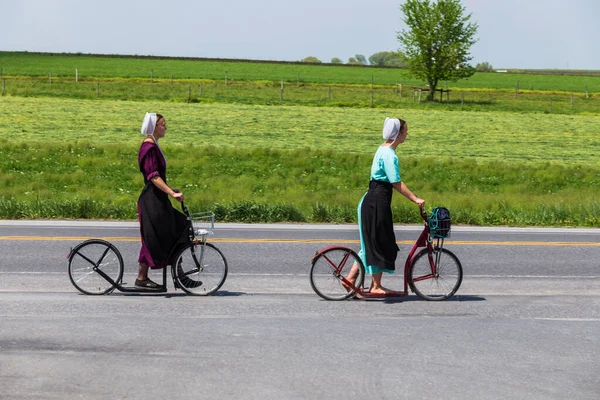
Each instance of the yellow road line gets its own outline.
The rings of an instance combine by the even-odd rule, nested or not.
[[[475,245],[498,246],[549,246],[562,247],[566,246],[587,247],[600,247],[600,242],[554,242],[532,241],[447,241],[446,243],[450,245]],[[221,238],[211,238],[208,242],[221,243],[320,243],[343,244],[359,244],[360,240],[336,239],[280,239],[276,238],[270,239]],[[88,237],[62,236],[0,236],[0,241],[83,241],[92,238]],[[140,238],[124,237],[103,237],[102,239],[112,242],[139,242]],[[398,244],[409,245],[413,244],[415,240],[402,240],[397,242]]]

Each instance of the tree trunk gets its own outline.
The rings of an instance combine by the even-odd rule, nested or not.
[[[434,101],[435,99],[435,92],[437,85],[437,80],[430,80],[432,81],[428,81],[429,86],[429,90],[428,97],[427,95],[429,101]]]
[[[434,84],[430,84],[430,86],[428,96],[428,100],[430,101],[434,101],[435,99],[435,95],[436,85]]]

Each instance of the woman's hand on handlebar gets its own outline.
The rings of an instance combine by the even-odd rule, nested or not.
[[[424,200],[417,197],[414,200],[415,204],[416,203],[422,210],[425,202]]]
[[[173,192],[172,197],[177,200],[177,201],[182,202],[184,201],[184,197],[183,193],[182,193],[177,189],[173,189]]]

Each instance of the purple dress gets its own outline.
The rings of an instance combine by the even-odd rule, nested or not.
[[[143,142],[140,148],[138,158],[139,171],[143,174],[145,186],[138,199],[138,217],[140,228],[142,247],[140,251],[138,262],[147,264],[154,269],[163,268],[168,262],[175,245],[179,242],[183,242],[187,235],[187,220],[183,214],[174,209],[167,194],[154,185],[150,180],[158,175],[166,182],[166,161],[155,143],[151,142]]]

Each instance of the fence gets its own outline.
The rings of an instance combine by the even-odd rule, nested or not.
[[[178,80],[173,77],[169,79],[127,80],[112,80],[92,81],[84,79],[77,73],[74,79],[49,75],[45,78],[10,78],[5,76],[1,80],[1,96],[43,96],[87,99],[150,100],[193,102],[215,102],[278,105],[294,105],[411,108],[441,107],[460,110],[492,110],[545,112],[552,113],[600,113],[600,94],[586,91],[575,93],[550,93],[522,91],[517,86],[514,91],[451,90],[440,88],[435,102],[427,102],[425,88],[397,84],[393,86],[377,86],[372,82],[370,86],[345,86],[302,84],[299,79],[292,83],[283,81],[275,82],[268,81],[258,82],[233,81],[226,75],[224,81]]]

